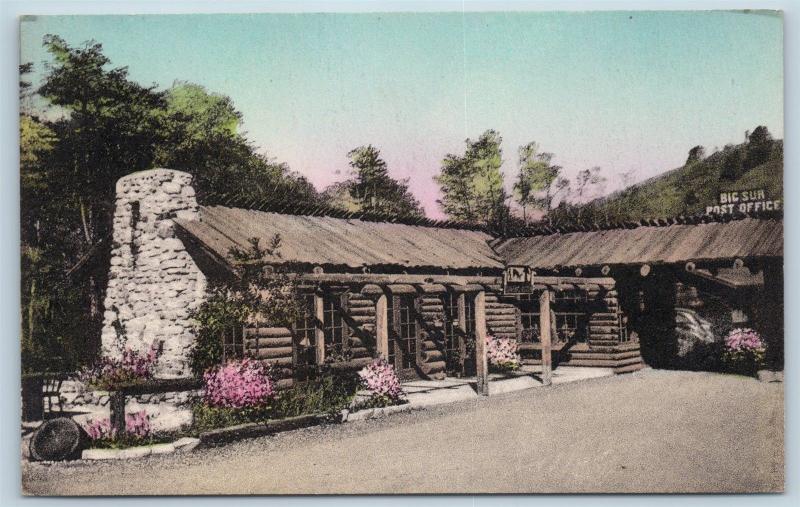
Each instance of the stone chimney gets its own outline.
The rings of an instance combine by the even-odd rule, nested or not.
[[[156,378],[177,378],[191,376],[190,354],[195,340],[190,313],[200,305],[205,295],[206,279],[175,234],[173,218],[197,218],[198,208],[190,174],[168,169],[152,169],[131,174],[119,179],[116,186],[116,205],[113,223],[113,235],[108,288],[105,299],[102,338],[103,355],[118,356],[126,346],[138,351],[146,351],[154,341],[160,342],[162,350],[155,372]]]

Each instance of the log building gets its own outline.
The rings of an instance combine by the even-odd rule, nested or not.
[[[125,176],[117,185],[118,195],[103,347],[110,354],[122,331],[133,348],[161,339],[167,352],[157,376],[186,377],[193,336],[188,316],[203,300],[208,280],[229,275],[237,260],[231,257],[232,248],[246,249],[253,237],[264,247],[280,236],[280,247],[262,258],[268,269],[290,271],[300,284],[305,315],[289,327],[275,327],[264,321],[222,335],[225,357],[251,356],[267,359],[279,367],[283,385],[290,385],[327,360],[358,368],[380,354],[393,364],[402,377],[440,379],[446,376],[486,376],[484,335],[517,339],[523,359],[530,364],[550,359],[540,353],[545,339],[552,339],[553,360],[560,365],[608,367],[621,374],[642,368],[650,356],[658,358],[674,327],[675,284],[718,283],[720,269],[737,268],[763,276],[761,290],[750,301],[762,311],[747,310],[772,343],[782,343],[782,319],[773,318],[778,307],[782,317],[782,220],[749,218],[709,223],[650,223],[614,229],[541,234],[526,237],[496,238],[480,230],[317,216],[301,216],[222,206],[198,206],[187,174],[162,168]],[[510,291],[505,277],[509,267],[524,267],[534,274],[528,291]]]

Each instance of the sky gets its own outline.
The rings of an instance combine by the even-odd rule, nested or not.
[[[571,178],[579,170],[599,165],[608,180],[606,191],[617,189],[626,173],[639,181],[683,164],[690,148],[701,143],[709,152],[728,143],[742,143],[745,131],[765,124],[776,138],[783,138],[783,18],[772,13],[716,11],[672,12],[508,12],[267,14],[128,16],[41,16],[21,21],[21,62],[33,62],[39,74],[48,56],[41,47],[44,34],[58,34],[74,46],[92,38],[101,43],[114,66],[128,66],[132,80],[167,88],[177,80],[201,84],[210,91],[229,95],[243,115],[243,130],[260,150],[309,178],[320,189],[349,175],[347,151],[369,143],[379,148],[394,178],[409,178],[410,188],[433,218],[443,217],[436,201],[440,196],[433,179],[447,153],[463,153],[464,141],[492,128],[503,136],[503,171],[509,189],[517,173],[517,147],[535,140]]]

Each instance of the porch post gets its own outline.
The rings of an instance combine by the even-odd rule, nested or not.
[[[476,372],[478,393],[484,396],[488,396],[489,392],[488,379],[488,366],[486,344],[487,332],[485,314],[485,291],[479,291],[475,296],[474,302],[475,320],[475,333],[476,343],[475,347],[476,357]]]
[[[387,360],[389,356],[388,325],[388,303],[386,294],[381,294],[376,303],[376,333],[377,351],[380,356]]]
[[[323,365],[325,360],[325,339],[323,326],[324,322],[324,311],[323,298],[319,293],[315,293],[314,298],[315,335],[315,339],[317,362],[318,365]]]
[[[551,290],[545,289],[540,297],[540,337],[542,364],[542,380],[544,385],[551,385],[552,381],[552,356],[551,343],[552,339],[551,316],[551,303],[552,295]]]

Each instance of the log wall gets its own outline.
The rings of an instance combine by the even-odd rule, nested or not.
[[[417,301],[421,324],[420,337],[420,370],[427,377],[433,379],[443,379],[445,375],[446,364],[445,359],[445,340],[443,332],[444,318],[444,304],[439,294],[422,294]]]
[[[253,325],[244,328],[244,343],[245,355],[259,359],[265,360],[275,368],[274,372],[279,388],[291,386],[293,382],[293,360],[294,354],[293,345],[294,341],[292,331],[285,327],[261,327],[257,325]]]

